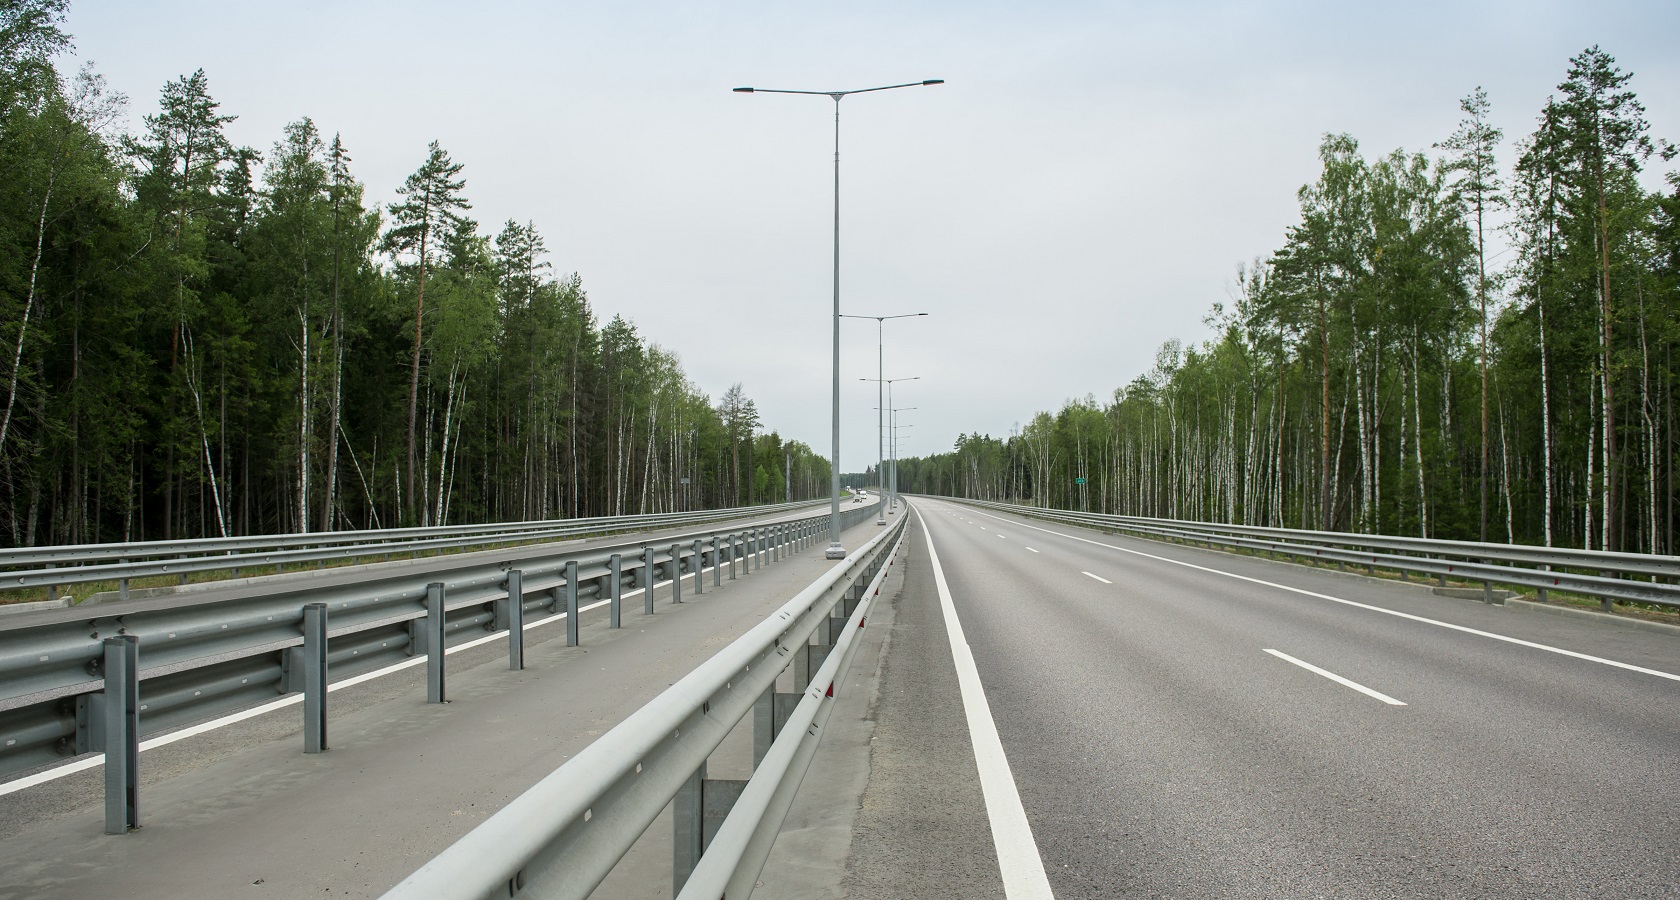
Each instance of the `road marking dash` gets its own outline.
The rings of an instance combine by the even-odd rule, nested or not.
[[[1041,552],[1033,548],[1029,546],[1024,548],[1031,552],[1037,553]]]
[[[1100,576],[1094,574],[1087,571],[1082,571],[1083,574],[1104,584],[1112,584],[1113,582]]]
[[[1404,706],[1408,704],[1314,665],[1274,649],[1264,648],[1265,652],[1307,670],[1393,706]]]

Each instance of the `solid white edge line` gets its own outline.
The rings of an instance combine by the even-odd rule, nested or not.
[[[1251,577],[1202,566],[1063,533],[1017,521],[1017,525],[1050,534],[1167,563],[1358,608],[1542,651],[1680,682],[1680,675],[1626,663],[1428,618]],[[998,516],[992,516],[1002,521],[1010,521]]]
[[[995,724],[925,519],[918,514],[928,551],[954,661],[1001,874],[1006,898],[1028,900],[1053,897],[1042,861]]]
[[[138,750],[142,752],[202,734],[302,702],[304,698],[303,693],[293,693],[254,707],[141,741]],[[104,754],[100,753],[0,785],[0,797],[103,765]],[[328,684],[328,693],[426,663],[427,657],[417,656],[406,660]],[[506,639],[506,632],[494,633],[445,649],[446,656],[491,642]],[[523,624],[524,631],[567,619],[567,613],[560,613]],[[610,598],[578,607],[580,614],[611,604]],[[621,601],[644,593],[648,589],[639,588],[621,594]],[[670,585],[670,580],[653,584],[652,589]],[[702,575],[716,567],[702,568]]]
[[[1408,704],[1331,672],[1274,649],[1264,648],[1265,652],[1307,670],[1393,706],[1404,706]]]
[[[1081,571],[1084,575],[1105,584],[1112,584],[1113,582],[1105,578],[1096,575],[1087,571]]]

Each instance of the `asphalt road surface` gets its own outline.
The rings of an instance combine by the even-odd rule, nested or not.
[[[1675,897],[1680,889],[1680,636],[1434,596],[1424,588],[1003,516],[951,503],[917,499],[916,539],[882,675],[872,768],[848,865],[855,896],[924,896],[1002,896],[1020,896],[1097,897]],[[987,781],[986,743],[959,675],[969,652],[1009,777]],[[882,810],[893,795],[920,791],[903,811]],[[948,641],[949,612],[957,614],[964,641]],[[950,609],[941,617],[938,572],[948,585]],[[1010,825],[1011,796],[1017,796],[1025,823]]]

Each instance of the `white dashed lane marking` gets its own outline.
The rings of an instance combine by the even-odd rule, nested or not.
[[[1346,687],[1353,689],[1392,706],[1405,706],[1405,703],[1396,699],[1321,668],[1274,649],[1265,648],[1264,652],[1331,680]]]

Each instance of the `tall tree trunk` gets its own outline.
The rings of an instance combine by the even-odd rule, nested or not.
[[[340,201],[335,190],[334,197],[334,248],[331,321],[333,352],[332,386],[328,411],[328,443],[323,500],[319,531],[334,531],[334,514],[337,502],[338,451],[341,427],[340,421],[342,394],[343,352],[343,324],[341,302],[341,259],[342,245],[340,215]]]
[[[1613,311],[1610,278],[1610,265],[1607,203],[1604,192],[1603,175],[1601,170],[1598,174],[1598,190],[1600,277],[1602,313],[1602,380],[1604,489],[1603,494],[1603,549],[1611,551],[1619,549],[1617,495],[1615,487],[1618,465],[1613,385],[1614,381],[1613,352]]]
[[[1330,483],[1330,434],[1329,430],[1330,388],[1329,340],[1325,300],[1320,286],[1318,290],[1318,316],[1321,351],[1320,492],[1320,527],[1328,532],[1332,526],[1332,489]]]
[[[3,417],[0,417],[0,454],[4,453],[5,444],[9,433],[21,381],[21,362],[30,320],[33,313],[38,291],[38,279],[44,251],[44,239],[48,213],[56,179],[57,169],[49,167],[49,174],[38,217],[36,237],[24,307],[18,322],[18,331],[13,354],[9,390]]]
[[[421,356],[423,343],[423,331],[424,293],[427,275],[430,212],[428,193],[423,227],[421,233],[416,307],[407,424],[407,463],[405,485],[410,504],[415,503],[414,484],[416,456],[416,430]],[[405,515],[409,522],[413,521],[413,515]]]

